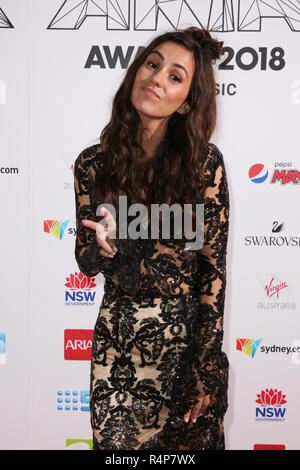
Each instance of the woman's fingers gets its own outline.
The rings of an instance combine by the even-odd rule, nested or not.
[[[196,422],[197,419],[199,414],[202,407],[203,401],[204,400],[203,397],[197,397],[198,402],[193,406],[191,414],[191,418],[192,422]]]
[[[192,422],[195,423],[198,417],[204,414],[206,409],[210,402],[210,398],[209,394],[204,396],[199,396],[197,397],[197,401],[184,416],[184,421],[187,422],[191,419]]]
[[[84,226],[93,230],[96,230],[97,222],[91,221],[93,220],[84,219],[83,218],[82,223]]]
[[[82,222],[83,225],[90,229],[95,230],[96,234],[97,242],[101,248],[100,253],[103,256],[108,256],[113,257],[118,250],[114,243],[108,238],[108,234],[113,232],[115,225],[114,220],[110,212],[105,218],[109,219],[109,225],[104,227],[102,223],[92,221],[87,219],[83,219]],[[110,241],[106,241],[106,239],[109,240]],[[109,228],[110,225],[110,230]]]

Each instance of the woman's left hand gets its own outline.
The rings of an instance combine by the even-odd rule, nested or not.
[[[203,415],[206,409],[210,402],[210,396],[208,395],[199,395],[195,398],[198,400],[190,409],[184,416],[184,421],[188,423],[191,417],[192,422],[195,423],[198,417],[199,416]]]

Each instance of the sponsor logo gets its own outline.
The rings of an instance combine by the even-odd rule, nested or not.
[[[270,180],[270,184],[278,183],[278,181],[282,185],[286,185],[289,183],[300,184],[300,170],[291,168],[293,166],[292,162],[275,162],[274,167],[273,174]],[[249,178],[252,182],[257,183],[261,183],[265,182],[269,174],[268,170],[262,163],[258,163],[251,166],[248,173]]]
[[[256,402],[261,406],[256,407],[255,414],[255,421],[272,421],[281,422],[285,421],[286,407],[282,407],[287,403],[286,396],[280,390],[274,389],[270,389],[262,390],[257,396]]]
[[[262,339],[254,340],[242,338],[238,338],[236,342],[236,349],[243,352],[253,358]]]
[[[62,239],[65,232],[67,226],[70,220],[70,219],[63,222],[56,220],[44,220],[44,232],[49,233],[55,237],[60,239],[61,240]]]
[[[68,450],[93,450],[93,440],[91,439],[66,439],[66,448],[68,448]]]
[[[262,340],[262,338],[255,340],[250,339],[246,338],[238,338],[236,341],[236,350],[243,352],[253,359],[258,349],[262,353],[268,354],[271,353],[281,353],[286,355],[293,354],[298,354],[300,351],[300,345],[294,343],[290,346],[280,346],[275,344],[271,346],[267,346],[263,345],[258,348]]]
[[[255,183],[261,183],[265,181],[267,179],[268,175],[268,171],[263,164],[257,163],[250,167],[248,174],[251,181]]]
[[[244,246],[261,247],[283,247],[281,246],[288,247],[300,247],[300,236],[282,235],[278,236],[274,235],[270,236],[260,235],[246,235],[244,238]],[[278,223],[278,221],[273,221],[272,233],[277,233],[283,231],[283,223]]]
[[[57,410],[62,411],[76,411],[89,412],[90,408],[89,407],[90,396],[90,392],[86,390],[79,391],[75,390],[72,391],[68,390],[62,391],[64,390],[57,390]]]
[[[81,272],[76,272],[65,279],[68,281],[64,284],[69,290],[65,292],[65,306],[76,305],[94,305],[94,303],[96,292],[93,292],[90,290],[96,287],[95,278],[93,277],[88,277]]]
[[[285,445],[271,444],[254,444],[253,450],[286,450],[286,446]]]
[[[93,335],[93,330],[73,329],[65,329],[64,332],[64,360],[91,360],[91,354]]]
[[[6,337],[4,333],[0,333],[0,364],[6,364]]]
[[[297,305],[293,302],[288,302],[291,295],[292,289],[290,282],[277,273],[259,273],[255,276],[257,276],[258,281],[263,290],[264,294],[264,301],[260,301],[257,305],[257,309],[262,310],[270,310],[274,311],[279,310],[295,310]]]

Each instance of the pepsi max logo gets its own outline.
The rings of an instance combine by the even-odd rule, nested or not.
[[[258,163],[251,166],[248,173],[250,180],[255,183],[261,183],[265,181],[267,179],[268,175],[268,171],[266,167],[262,164],[260,163]]]

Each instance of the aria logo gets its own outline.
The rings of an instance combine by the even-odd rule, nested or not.
[[[296,169],[285,169],[293,166],[291,162],[279,162],[274,165],[275,168],[270,183],[270,185],[280,181],[281,185],[286,185],[287,183],[300,184],[300,171]],[[256,163],[250,167],[248,174],[249,178],[252,182],[257,184],[265,182],[268,176],[268,169],[264,165],[260,163]],[[277,168],[280,167],[280,169]]]
[[[65,279],[68,281],[64,284],[70,290],[65,292],[65,306],[82,304],[89,305],[94,305],[95,301],[95,293],[90,290],[96,287],[95,278],[88,277],[81,272],[73,274],[69,274],[71,275]]]
[[[279,390],[273,388],[262,390],[257,396],[256,402],[261,406],[256,408],[255,415],[255,421],[273,421],[281,422],[285,421],[286,407],[281,407],[287,403],[286,396]]]
[[[64,360],[91,360],[91,354],[93,335],[93,330],[67,329],[64,332]]]
[[[235,30],[233,1],[227,0],[223,1],[215,0],[185,0],[181,1],[165,0],[132,0],[133,20],[133,29],[139,31],[156,31],[161,27],[160,20],[167,22],[175,29],[183,22],[192,21],[195,25],[219,32],[229,32]],[[107,30],[125,31],[130,29],[130,15],[131,9],[130,1],[111,0],[107,2],[100,0],[65,0],[49,24],[47,29],[57,29],[74,30],[79,29],[88,17],[102,17]],[[260,32],[264,18],[281,18],[285,25],[289,26],[292,31],[300,31],[300,10],[296,9],[294,0],[287,0],[280,3],[280,9],[276,0],[256,0],[237,0],[237,31],[251,31]]]

